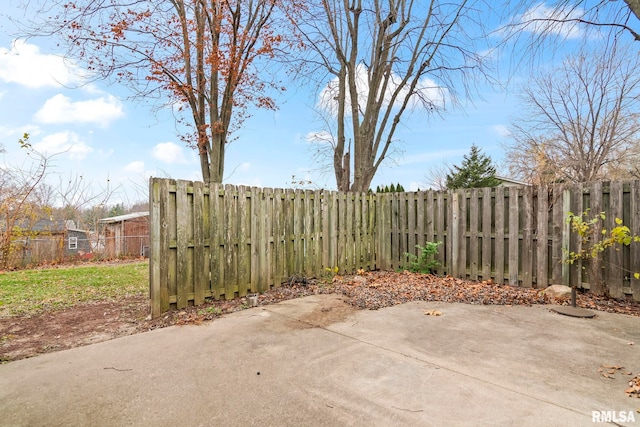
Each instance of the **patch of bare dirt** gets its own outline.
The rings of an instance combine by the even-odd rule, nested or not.
[[[3,362],[20,359],[46,353],[104,341],[138,332],[140,322],[144,320],[149,311],[149,303],[145,297],[139,296],[120,300],[99,302],[87,304],[81,304],[59,311],[47,312],[34,316],[20,316],[0,318],[0,361]]]
[[[136,296],[120,300],[81,304],[61,311],[47,312],[37,316],[0,318],[0,362],[6,362],[93,343],[173,325],[197,324],[212,320],[222,315],[247,308],[247,298],[240,298],[230,301],[207,301],[205,305],[171,311],[154,320],[148,319],[149,303],[146,296]],[[476,282],[450,278],[404,272],[370,272],[355,276],[335,277],[332,283],[323,283],[313,279],[289,283],[259,295],[257,305],[267,305],[290,299],[316,294],[339,294],[351,307],[333,305],[317,312],[309,322],[314,325],[325,325],[344,318],[354,309],[377,309],[416,300],[500,305],[569,304],[568,300],[553,299],[539,290],[520,288],[486,282]],[[577,305],[589,309],[636,316],[640,316],[640,303],[610,299],[579,293]]]

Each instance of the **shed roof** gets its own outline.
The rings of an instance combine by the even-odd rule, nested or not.
[[[97,220],[101,223],[113,223],[125,221],[138,218],[149,216],[148,210],[143,212],[136,212],[124,215],[115,216],[113,217],[104,218]]]
[[[516,185],[527,186],[531,186],[531,184],[526,182],[507,177],[499,176],[495,176],[495,178],[505,183]]]

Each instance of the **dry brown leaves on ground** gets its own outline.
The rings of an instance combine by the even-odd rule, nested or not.
[[[640,398],[640,375],[637,375],[629,381],[629,388],[625,390],[625,393],[630,397],[635,397]]]
[[[628,376],[632,375],[632,372],[628,371],[622,366],[617,365],[613,366],[607,365],[601,365],[598,371],[603,378],[614,379],[616,374],[614,373],[619,372],[624,375],[628,375]]]
[[[405,272],[370,272],[361,275],[334,279],[335,291],[348,296],[352,305],[362,309],[377,309],[416,300],[429,301],[454,302],[487,305],[522,305],[547,304],[570,305],[570,300],[550,297],[539,289],[523,288],[496,284],[491,281],[478,282],[446,277]],[[600,297],[585,293],[578,293],[577,303],[580,307],[608,312],[640,316],[640,304],[633,301],[623,301]]]

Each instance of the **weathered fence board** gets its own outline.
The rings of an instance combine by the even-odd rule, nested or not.
[[[592,280],[605,280],[612,296],[620,298],[630,295],[640,300],[640,281],[632,273],[640,271],[640,245],[607,250],[600,261],[579,261],[570,266],[562,262],[568,251],[580,251],[580,241],[565,220],[569,212],[576,214],[588,210],[590,217],[605,211],[606,221],[597,224],[594,239],[601,239],[600,230],[613,228],[617,217],[636,235],[640,234],[640,181],[599,183],[573,188],[545,187],[504,187],[436,192],[377,194],[251,188],[242,186],[214,185],[154,178],[150,182],[151,249],[150,288],[152,313],[155,317],[172,306],[179,308],[201,303],[207,298],[230,299],[278,286],[296,276],[318,276],[336,267],[344,274],[359,270],[400,269],[408,264],[407,253],[419,255],[416,245],[424,246],[425,242],[442,242],[435,257],[439,264],[436,273],[474,280],[492,280],[496,283],[539,288],[562,283],[589,289]],[[592,271],[590,262],[598,263]]]

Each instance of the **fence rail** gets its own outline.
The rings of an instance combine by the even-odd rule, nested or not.
[[[229,299],[279,286],[293,275],[318,276],[328,268],[338,267],[342,272],[403,268],[408,262],[407,252],[417,254],[416,246],[429,242],[443,242],[435,259],[440,262],[437,273],[475,280],[486,280],[518,286],[542,288],[549,284],[562,283],[589,288],[586,263],[562,264],[563,250],[578,250],[578,241],[566,222],[567,212],[606,212],[605,228],[611,228],[616,217],[621,218],[634,234],[640,234],[640,182],[613,182],[573,188],[551,187],[503,187],[442,192],[431,191],[410,193],[341,193],[330,191],[288,190],[213,184],[209,187],[200,182],[151,178],[150,184],[151,258],[150,265],[152,315],[156,316],[174,305],[178,308],[201,303],[208,297]],[[640,271],[640,247],[632,245],[621,250],[605,251],[601,271],[613,297],[631,296],[640,300],[640,283],[631,272]]]

